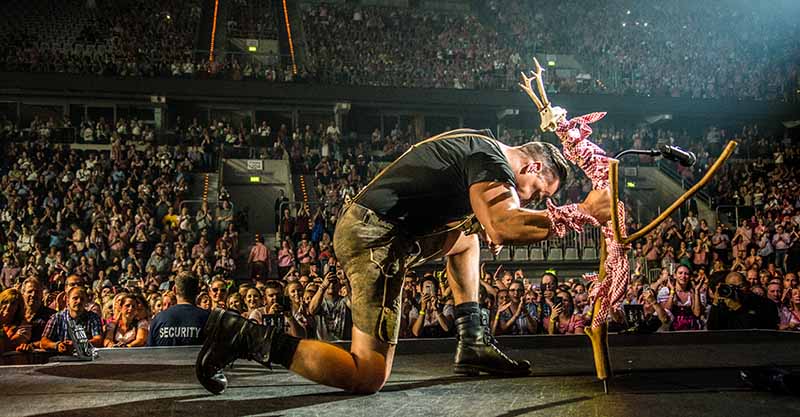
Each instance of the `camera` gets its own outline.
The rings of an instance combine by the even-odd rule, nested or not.
[[[555,296],[554,298],[553,296],[553,306],[559,305],[563,303],[563,301],[562,297]]]
[[[735,300],[739,298],[739,292],[738,288],[724,283],[723,283],[718,286],[717,291],[717,295],[721,298]]]

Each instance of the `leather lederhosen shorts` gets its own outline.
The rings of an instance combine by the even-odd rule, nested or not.
[[[351,286],[351,305],[353,324],[360,330],[381,341],[396,345],[398,339],[401,316],[401,291],[406,270],[443,256],[447,233],[438,234],[419,239],[412,238],[404,234],[400,227],[380,217],[373,211],[356,203],[351,203],[345,205],[336,226],[333,245],[337,258],[342,264]]]

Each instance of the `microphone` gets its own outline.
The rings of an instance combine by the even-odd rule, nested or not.
[[[673,161],[675,161],[686,167],[691,167],[696,163],[697,159],[695,154],[691,152],[676,146],[666,145],[659,146],[659,150],[664,158]]]

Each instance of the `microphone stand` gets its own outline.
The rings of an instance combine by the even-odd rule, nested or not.
[[[650,150],[642,149],[629,149],[621,151],[614,155],[613,159],[619,159],[624,156],[633,154],[638,155],[644,155],[653,157],[662,155],[661,151],[657,149],[648,149]]]

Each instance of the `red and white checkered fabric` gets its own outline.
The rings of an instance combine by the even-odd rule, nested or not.
[[[604,118],[606,112],[597,112],[561,121],[555,132],[562,142],[565,157],[582,169],[592,182],[594,190],[607,189],[609,185],[608,176],[608,158],[603,150],[588,139],[593,129],[588,125]],[[606,244],[607,256],[605,264],[606,276],[605,280],[596,284],[590,293],[591,302],[600,299],[600,309],[593,318],[591,326],[595,327],[606,322],[611,308],[618,308],[627,288],[629,271],[629,262],[626,254],[630,246],[617,243],[613,237],[613,230],[609,223],[601,228]],[[551,231],[562,238],[568,229],[581,231],[585,224],[599,225],[598,221],[577,209],[577,205],[557,207],[549,200],[547,200],[548,216],[551,220]],[[620,201],[617,208],[619,215],[620,224],[625,225],[625,207]],[[585,278],[590,281],[596,280],[597,274],[585,274]],[[623,237],[626,232],[623,227]]]

